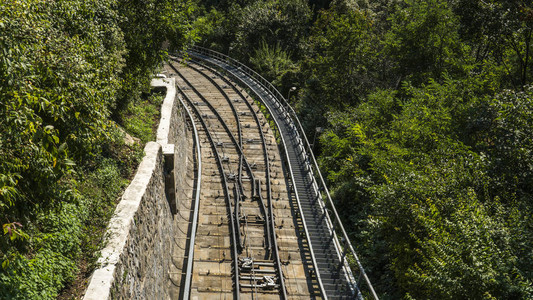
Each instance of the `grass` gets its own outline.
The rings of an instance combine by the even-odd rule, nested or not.
[[[126,131],[133,136],[139,138],[143,144],[147,142],[155,139],[156,129],[160,115],[160,107],[164,97],[161,93],[153,93],[151,96],[136,103],[130,103],[125,113],[123,114],[122,119],[124,123],[123,125]]]

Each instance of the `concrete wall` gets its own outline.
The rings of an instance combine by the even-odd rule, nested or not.
[[[161,109],[161,118],[157,134],[157,142],[149,142],[145,147],[145,155],[132,182],[123,195],[108,226],[106,234],[106,245],[98,262],[100,266],[93,274],[84,297],[85,300],[120,299],[169,299],[169,274],[174,233],[173,218],[173,208],[175,212],[176,192],[183,188],[183,174],[187,164],[186,151],[188,144],[184,119],[177,102],[174,79],[154,79],[151,86],[165,88],[167,93]]]

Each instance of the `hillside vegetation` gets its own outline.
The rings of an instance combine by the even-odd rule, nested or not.
[[[67,298],[65,286],[92,269],[101,234],[116,201],[142,155],[141,144],[124,144],[124,130],[147,141],[156,118],[160,96],[147,94],[149,79],[166,57],[166,51],[184,48],[193,41],[230,55],[253,67],[276,85],[285,96],[294,85],[297,89],[289,95],[306,129],[345,226],[380,299],[533,299],[533,40],[533,6],[529,1],[515,0],[162,0],[133,1],[129,0],[5,0],[0,3],[0,223],[3,229],[0,245],[0,299],[40,299]]]
[[[100,0],[83,1],[3,0],[0,4],[0,222],[4,230],[0,241],[0,299],[52,299],[83,270],[90,271],[99,247],[98,243],[116,200],[134,172],[136,164],[142,156],[142,144],[125,145],[122,127],[146,141],[156,118],[160,97],[148,96],[150,77],[165,58],[164,41],[170,50],[182,47],[195,36],[188,21],[192,12],[191,3],[170,0],[158,1]],[[145,116],[146,123],[129,121],[133,113],[136,119]],[[136,106],[141,101],[153,109],[144,111]]]
[[[228,1],[204,0],[203,13],[197,21],[201,28],[201,44],[235,57],[252,66],[277,85],[285,96],[293,85],[298,88],[289,99],[297,109],[312,141],[317,134],[315,150],[332,191],[334,200],[373,284],[381,299],[533,299],[533,90],[530,85],[533,79],[533,7],[529,1],[509,0],[372,0],[306,1],[302,0]]]

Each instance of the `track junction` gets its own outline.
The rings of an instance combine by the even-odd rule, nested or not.
[[[173,259],[174,271],[171,275],[176,297],[187,299],[346,299],[377,298],[340,221],[303,130],[295,113],[278,91],[266,80],[249,68],[222,54],[208,49],[196,47],[186,53],[174,56],[164,73],[175,78],[181,101],[189,119],[190,139],[194,147],[189,154],[191,176],[189,183],[191,189],[184,194],[178,205],[179,228]]]

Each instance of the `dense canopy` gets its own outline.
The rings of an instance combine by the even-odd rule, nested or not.
[[[533,157],[532,54],[533,7],[528,1],[488,0],[397,0],[271,1],[205,1],[206,12],[202,19],[211,25],[209,31],[201,32],[203,45],[217,49],[250,64],[277,85],[285,96],[293,85],[299,89],[290,97],[312,140],[317,126],[325,129],[314,148],[322,169],[327,176],[334,200],[373,284],[381,299],[528,299],[533,297],[533,188]],[[255,16],[259,12],[273,17],[263,18]]]
[[[163,61],[166,53],[162,46],[164,42],[171,48],[182,47],[194,34],[189,28],[189,4],[182,1],[155,1],[101,0],[83,1],[5,0],[0,2],[0,223],[4,229],[0,242],[0,299],[53,299],[67,282],[76,275],[82,248],[86,252],[95,252],[91,238],[95,220],[102,221],[96,216],[108,214],[111,206],[130,174],[134,160],[143,152],[137,146],[132,149],[124,145],[117,124],[124,126],[122,118],[129,104],[141,99],[141,92],[147,91],[151,75]]]

